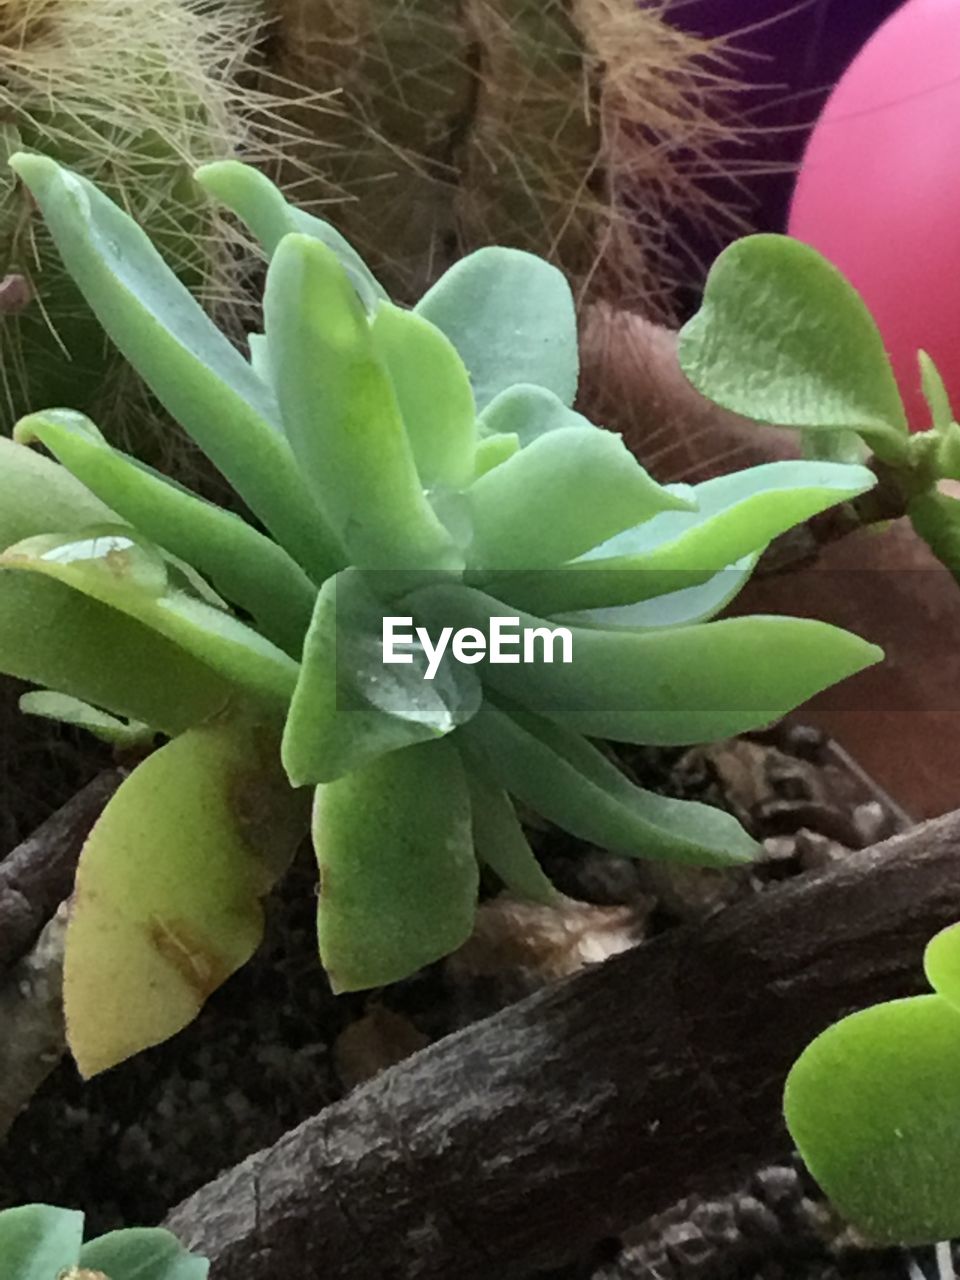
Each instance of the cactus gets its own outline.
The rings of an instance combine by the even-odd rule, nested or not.
[[[292,148],[296,165],[323,177],[299,184],[297,200],[325,204],[337,189],[346,195],[335,211],[337,222],[396,294],[414,298],[462,254],[488,242],[505,244],[547,255],[575,279],[580,297],[604,297],[660,317],[670,313],[675,267],[670,223],[677,210],[688,220],[710,204],[700,182],[717,168],[710,151],[731,132],[722,119],[723,69],[711,59],[714,45],[674,30],[665,19],[667,0],[407,0],[272,0],[278,20],[273,65],[280,77],[338,97],[321,118],[303,101],[289,113],[314,136]]]

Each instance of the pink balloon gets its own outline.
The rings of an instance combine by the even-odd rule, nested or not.
[[[916,355],[918,347],[929,351],[944,377],[956,411],[960,413],[960,0],[909,0],[871,38],[843,76],[826,105],[807,148],[795,190],[789,225],[790,233],[817,248],[852,281],[875,316],[892,359],[914,430],[930,425],[921,393]]]

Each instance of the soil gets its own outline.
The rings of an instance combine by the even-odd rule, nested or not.
[[[351,1087],[424,1045],[577,968],[747,895],[768,891],[777,881],[879,840],[911,822],[888,797],[878,793],[836,746],[805,726],[784,724],[764,734],[692,750],[625,749],[619,760],[642,784],[667,794],[703,800],[732,810],[764,845],[764,858],[750,869],[727,872],[684,870],[612,857],[540,824],[530,829],[539,858],[570,901],[559,911],[510,901],[489,884],[474,937],[458,954],[404,982],[374,993],[333,997],[316,959],[315,871],[305,852],[270,905],[266,942],[254,960],[217,992],[195,1023],[171,1041],[85,1084],[67,1060],[50,1077],[0,1148],[0,1206],[39,1200],[84,1208],[91,1233],[158,1220],[193,1189],[349,1091]],[[736,1276],[770,1279],[907,1276],[903,1254],[860,1249],[830,1212],[799,1165],[764,1170],[723,1198],[689,1200],[617,1241],[607,1242],[554,1280],[715,1280]]]

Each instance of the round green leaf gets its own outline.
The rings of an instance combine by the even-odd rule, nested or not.
[[[42,1204],[33,1204],[0,1211],[0,1280],[55,1280],[60,1272],[76,1265],[82,1240],[84,1214]]]

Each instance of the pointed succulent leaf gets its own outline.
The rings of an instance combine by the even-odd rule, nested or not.
[[[467,492],[473,528],[472,564],[485,570],[546,567],[562,564],[608,538],[667,510],[690,510],[691,503],[655,482],[614,433],[568,428],[545,434],[476,481]]]
[[[21,713],[32,715],[81,728],[110,745],[124,749],[149,744],[156,733],[151,727],[140,722],[123,720],[113,716],[76,698],[48,690],[40,690],[23,694],[17,703]]]
[[[658,630],[708,621],[722,611],[739,592],[749,578],[759,559],[759,553],[755,552],[713,575],[703,583],[627,605],[557,616],[553,621],[574,626],[589,626],[607,630],[622,628],[634,630]]]
[[[298,658],[317,590],[293,559],[276,544],[233,513],[200,498],[112,447],[88,418],[66,410],[50,410],[23,418],[16,427],[15,438],[23,443],[39,439],[74,476],[140,534],[209,576],[219,593],[251,614],[260,632]],[[106,523],[109,514],[86,523]]]
[[[188,1252],[170,1232],[159,1228],[134,1228],[114,1231],[85,1244],[80,1253],[79,1263],[81,1268],[103,1274],[111,1280],[206,1280],[209,1273],[209,1263],[204,1259]]]
[[[634,785],[609,759],[577,733],[543,721],[514,706],[508,713],[487,700],[474,718],[458,731],[457,740],[470,766],[550,820],[580,838],[626,856],[667,860],[698,865],[729,865],[747,861],[756,853],[756,845],[732,816],[703,804],[659,796]]]
[[[562,896],[555,888],[539,864],[517,818],[512,802],[504,790],[473,773],[468,773],[474,843],[478,860],[491,869],[509,891],[521,898],[551,906],[557,905]]]
[[[565,430],[573,427],[592,430],[598,430],[590,420],[572,409],[550,390],[533,384],[521,384],[504,389],[487,405],[480,417],[478,424],[482,433],[512,433],[517,435],[523,448],[541,436],[555,430]]]
[[[55,532],[66,533],[94,524],[117,520],[117,515],[63,467],[23,445],[0,436],[0,551],[18,541],[38,534]]]
[[[960,499],[932,488],[927,492],[917,496],[908,503],[907,512],[914,530],[928,545],[936,557],[960,581]]]
[[[285,431],[319,505],[350,554],[351,563],[363,568],[455,568],[459,562],[452,544],[425,497],[391,380],[375,349],[370,327],[355,293],[331,249],[305,235],[290,234],[278,247],[269,269],[264,300],[265,327]]]
[[[700,311],[681,330],[679,354],[684,374],[703,395],[725,408],[758,421],[813,431],[857,431],[880,455],[892,461],[905,456],[907,419],[881,335],[860,296],[840,273],[813,248],[784,236],[758,235],[738,240],[720,255],[709,274]]]
[[[464,771],[455,747],[447,741],[420,744],[385,756],[316,790],[313,835],[320,873],[318,932],[321,958],[335,991],[357,990],[391,983],[446,955],[464,942],[472,930],[478,886],[478,874],[472,839],[469,796]]]
[[[532,384],[551,390],[565,405],[572,404],[577,388],[579,364],[575,306],[569,284],[560,270],[534,255],[511,248],[485,247],[462,259],[446,272],[419,302],[415,311],[443,331],[453,342],[469,372],[478,410],[483,410],[501,392],[517,383]]]
[[[960,1164],[955,1157],[960,1141],[960,1012],[937,994],[887,1002],[858,1012],[829,1027],[805,1050],[791,1071],[785,1087],[784,1108],[788,1128],[809,1169],[842,1214],[873,1244],[923,1244],[951,1238],[960,1232]]]
[[[497,433],[484,436],[478,441],[475,456],[475,467],[474,478],[479,478],[517,453],[521,447],[519,437],[514,433]]]
[[[308,824],[305,800],[291,791],[281,771],[276,735],[255,725],[224,721],[189,730],[144,760],[115,793],[92,830],[81,853],[66,940],[64,994],[68,1042],[82,1074],[87,1078],[176,1033],[194,1018],[210,994],[252,955],[262,936],[261,899],[285,869]]]
[[[287,717],[282,750],[283,762],[293,786],[329,782],[389,751],[444,736],[477,711],[481,696],[480,681],[474,669],[445,658],[433,679],[426,680],[427,659],[420,645],[410,649],[410,662],[386,664],[383,653],[383,617],[392,610],[382,605],[370,591],[361,572],[348,569],[327,582],[321,590],[305,646],[300,676]]]
[[[924,968],[927,979],[934,990],[960,1013],[960,925],[955,924],[939,932],[927,945],[924,956]]]
[[[563,569],[535,574],[497,575],[496,593],[532,612],[548,615],[569,611],[625,605],[698,585],[744,556],[763,550],[776,536],[832,506],[850,500],[875,486],[877,477],[864,467],[829,462],[786,461],[766,464],[693,486],[694,511],[666,511],[594,548]]]
[[[472,479],[476,446],[476,412],[468,374],[452,342],[437,328],[415,313],[384,302],[379,306],[372,323],[373,347],[390,377],[422,485],[426,488],[442,487],[463,488]]]
[[[279,415],[273,393],[213,323],[167,265],[137,223],[86,180],[45,157],[20,153],[10,163],[36,200],[68,271],[113,342],[276,538],[318,583],[342,565],[341,553],[312,502],[279,426]]]
[[[822,690],[882,659],[882,650],[850,633],[816,620],[773,616],[735,618],[660,631],[638,632],[569,627],[571,660],[564,663],[546,620],[518,612],[517,624],[525,639],[539,630],[544,639],[534,655],[540,660],[513,665],[488,660],[479,668],[485,685],[538,714],[590,736],[636,743],[671,745],[719,740],[771,723]],[[472,627],[491,635],[491,619],[505,615],[503,602],[463,586],[438,586],[413,593],[410,608],[433,624]]]
[[[946,385],[934,361],[926,351],[920,350],[918,356],[922,391],[930,412],[932,428],[939,432],[945,432],[955,421],[955,417]]]
[[[196,657],[133,618],[45,576],[0,570],[0,671],[144,723],[171,735],[215,716],[242,700],[242,691]]]
[[[71,535],[39,535],[15,544],[0,555],[0,569],[43,574],[137,620],[199,659],[252,697],[285,708],[297,681],[298,663],[238,619],[191,592],[191,582],[154,547],[124,527],[109,524]]]
[[[387,294],[354,248],[331,224],[288,203],[278,188],[258,168],[235,161],[220,161],[200,167],[194,175],[199,185],[237,215],[259,241],[268,257],[272,257],[283,237],[292,232],[308,235],[320,241],[335,253],[367,310],[373,311],[380,300],[388,300]]]
[[[30,1204],[0,1211],[0,1280],[52,1280],[77,1264],[83,1233],[83,1213],[41,1204]]]

